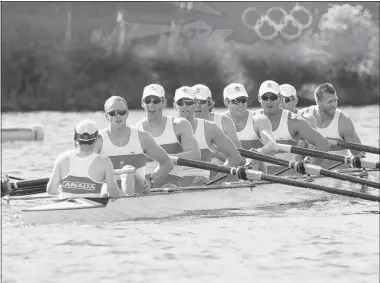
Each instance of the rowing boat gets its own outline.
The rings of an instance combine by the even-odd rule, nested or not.
[[[177,188],[162,188],[151,190],[150,194],[126,194],[116,200],[84,195],[59,198],[43,205],[22,210],[25,224],[40,224],[70,222],[108,222],[147,218],[159,218],[187,214],[194,211],[244,209],[271,204],[324,199],[330,194],[334,194],[379,202],[380,183],[364,178],[367,168],[375,171],[379,170],[380,166],[379,162],[357,157],[351,158],[292,146],[284,149],[290,152],[297,151],[302,154],[322,158],[331,159],[355,168],[327,170],[315,165],[300,162],[284,160],[241,149],[238,150],[244,157],[270,163],[275,166],[270,170],[288,167],[287,171],[283,170],[272,175],[264,173],[243,167],[230,167],[176,157],[172,157],[174,163],[179,166],[186,166],[205,170],[209,170],[234,176],[241,181],[211,186],[212,181],[205,186]],[[25,195],[39,193],[46,187],[47,179],[40,180],[7,182],[2,183],[2,195]],[[127,182],[128,178],[120,178],[126,181],[122,186],[125,193],[135,191],[129,189]],[[114,173],[125,174],[130,173],[131,168],[126,171],[119,171]],[[378,148],[369,148],[362,146],[366,149],[378,152]],[[285,173],[286,177],[276,176]]]
[[[163,218],[189,214],[202,211],[247,209],[276,204],[302,201],[315,201],[325,199],[328,194],[321,192],[310,191],[286,185],[280,185],[272,182],[258,181],[254,182],[244,181],[215,186],[203,187],[165,188],[152,190],[150,194],[142,195],[123,195],[120,199],[112,200],[107,198],[79,197],[60,199],[47,204],[22,210],[24,224],[39,224],[85,222],[110,222],[140,219]],[[321,185],[331,182],[331,178],[316,176],[306,177],[293,174],[286,177],[292,180],[300,180]],[[351,170],[350,175],[360,175],[361,170]],[[359,186],[353,186],[354,190],[359,190]]]

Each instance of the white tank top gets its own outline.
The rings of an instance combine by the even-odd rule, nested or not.
[[[98,197],[101,192],[104,182],[100,182],[93,180],[89,174],[89,168],[93,163],[98,154],[94,153],[86,157],[78,157],[74,150],[64,153],[69,159],[69,171],[67,175],[61,179],[61,183],[62,193],[79,194],[96,194]]]
[[[254,129],[254,112],[250,111],[248,111],[248,115],[246,123],[244,127],[241,131],[237,131],[237,136],[242,144],[242,148],[249,150],[249,149],[254,148],[259,148],[263,145],[259,138]]]
[[[283,109],[282,112],[281,119],[277,129],[273,131],[273,136],[276,141],[276,143],[284,144],[297,145],[297,142],[294,140],[289,131],[288,124],[288,119],[289,111]],[[291,153],[279,152],[274,155],[274,156],[282,159],[290,160],[294,160],[295,159],[295,155]]]
[[[103,143],[100,154],[104,156],[108,156],[111,160],[113,164],[114,169],[120,169],[126,165],[131,165],[136,168],[136,172],[140,177],[145,178],[145,174],[147,158],[144,153],[141,144],[137,129],[130,127],[130,136],[129,141],[126,145],[122,146],[116,146],[110,139],[106,129],[100,130],[99,133],[102,137]],[[117,180],[120,180],[120,176],[116,176]]]
[[[201,151],[201,160],[204,161],[210,161],[211,159],[211,157],[212,149],[210,149],[207,143],[205,133],[205,120],[201,119],[196,119],[197,123],[197,126],[194,134],[197,141],[199,147]]]
[[[334,116],[332,120],[328,126],[324,128],[321,128],[317,126],[317,130],[324,136],[327,138],[339,139],[343,139],[342,138],[339,133],[339,121],[340,115],[342,111],[340,109],[336,109]],[[350,155],[351,153],[350,151],[339,146],[331,145],[331,146],[329,151],[335,154],[344,155]],[[305,110],[304,113],[311,112],[314,116],[314,111],[317,111],[316,106],[311,106],[311,107]]]
[[[222,123],[222,116],[223,116],[222,114],[214,113],[214,117],[213,121],[219,128],[223,130]]]
[[[170,116],[166,116],[166,121],[165,128],[162,134],[156,137],[153,137],[157,144],[161,146],[169,155],[178,153],[183,152],[182,147],[178,140],[174,130],[173,123],[174,118]],[[151,160],[147,162],[146,175],[150,175],[157,166],[159,164],[155,161],[151,161]],[[181,177],[184,175],[180,168],[184,168],[184,166],[175,166],[169,174]],[[146,131],[143,126],[143,122],[141,120],[135,125],[137,129],[141,130]]]

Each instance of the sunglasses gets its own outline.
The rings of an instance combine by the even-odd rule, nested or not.
[[[272,93],[269,94],[267,93],[263,95],[262,94],[261,98],[263,101],[267,101],[269,98],[271,101],[275,101],[280,97],[276,94]]]
[[[163,100],[161,98],[157,97],[151,98],[153,97],[145,97],[147,98],[143,98],[145,99],[143,100],[145,104],[151,104],[149,103],[153,102],[153,104],[158,104],[162,102]]]
[[[188,100],[182,99],[184,100],[179,100],[175,103],[179,106],[184,106],[185,103],[187,105],[185,106],[189,106],[194,104],[195,103],[194,100]]]
[[[196,99],[195,102],[200,105],[204,105],[207,104],[208,100],[206,99],[207,100]]]
[[[285,103],[289,103],[290,101],[294,101],[295,99],[295,97],[293,96],[289,97],[284,97],[283,100]]]
[[[229,100],[229,102],[236,105],[240,103],[244,103],[243,104],[247,102],[248,100],[248,98],[246,97],[238,97],[232,100]]]
[[[107,112],[108,115],[113,117],[117,115],[118,113],[121,117],[122,116],[126,115],[127,111],[126,109],[122,110],[114,110]]]

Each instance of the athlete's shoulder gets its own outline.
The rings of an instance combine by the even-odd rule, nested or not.
[[[178,125],[190,124],[187,119],[180,117],[173,117],[167,116],[167,119],[171,118],[173,122],[173,124]]]
[[[57,162],[62,162],[64,160],[69,158],[70,156],[71,155],[72,155],[74,151],[72,150],[68,150],[63,152],[62,152],[57,156],[56,161]]]

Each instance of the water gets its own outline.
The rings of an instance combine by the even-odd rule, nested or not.
[[[331,196],[331,198],[313,202],[300,202],[254,208],[241,211],[210,212],[191,216],[147,221],[128,221],[116,223],[31,226],[23,225],[20,210],[47,200],[12,201],[8,207],[2,201],[2,282],[202,282],[323,282],[379,282],[379,205],[371,202]],[[73,126],[82,119],[87,117],[96,121],[100,127],[107,126],[103,113],[78,113],[39,112],[3,114],[2,119],[3,126],[9,125],[44,124],[45,138],[43,142],[11,142],[2,144],[2,173],[25,178],[48,177],[55,159],[59,153],[73,146]],[[344,108],[355,124],[359,134],[365,144],[376,145],[379,131],[379,106],[370,106],[359,108]],[[129,120],[132,124],[142,118],[143,112],[133,110]],[[379,158],[370,154],[370,158]],[[168,114],[174,114],[171,109]]]

